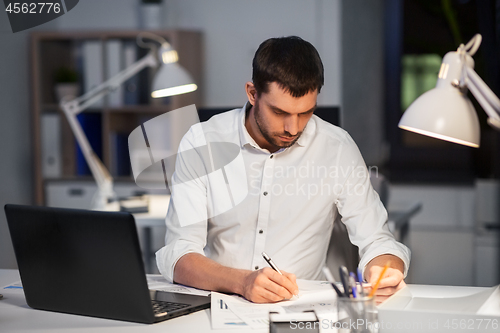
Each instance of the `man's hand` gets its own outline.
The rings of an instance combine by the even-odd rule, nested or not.
[[[298,294],[298,288],[295,275],[281,270],[282,275],[268,267],[256,271],[252,271],[245,277],[244,282],[242,296],[251,301],[257,303],[263,303],[278,302],[287,299],[291,299],[293,296]]]
[[[370,283],[373,288],[385,265],[390,264],[380,283],[378,289],[375,294],[375,298],[377,305],[381,303],[396,292],[401,289],[406,285],[403,279],[404,277],[404,264],[401,259],[393,255],[385,254],[374,258],[366,265],[365,274],[366,280]]]

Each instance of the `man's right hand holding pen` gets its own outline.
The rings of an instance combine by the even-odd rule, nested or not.
[[[174,275],[174,282],[202,289],[238,294],[255,303],[270,303],[277,302],[291,298],[298,293],[298,288],[295,275],[278,269],[277,271],[271,268],[267,267],[254,271],[232,268],[222,265],[198,253],[187,253],[178,260],[175,266]]]
[[[243,292],[242,296],[251,301],[257,303],[268,303],[277,302],[289,299],[298,294],[298,288],[295,275],[281,270],[281,274],[269,267],[265,267],[265,268],[255,271],[250,272],[244,281]]]

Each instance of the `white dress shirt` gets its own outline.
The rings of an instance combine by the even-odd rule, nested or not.
[[[199,253],[225,266],[242,269],[255,270],[268,266],[260,253],[266,252],[280,269],[296,274],[297,278],[320,280],[335,218],[339,214],[348,231],[351,242],[359,248],[361,259],[359,267],[363,269],[370,260],[382,254],[393,254],[403,260],[405,277],[409,268],[410,252],[408,248],[394,239],[387,226],[387,213],[377,194],[372,188],[368,171],[358,148],[347,132],[313,115],[297,142],[292,146],[273,153],[259,147],[246,130],[244,117],[250,106],[248,102],[244,107],[216,115],[206,122],[192,126],[181,141],[175,171],[171,181],[171,199],[166,219],[166,245],[156,253],[157,263],[160,272],[167,280],[172,281],[176,262],[186,253]],[[217,163],[217,152],[206,153],[207,142],[226,143],[230,145],[223,151],[230,152]],[[203,159],[205,170],[181,153],[190,151],[211,157]]]

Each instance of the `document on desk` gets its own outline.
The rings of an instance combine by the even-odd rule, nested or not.
[[[168,282],[162,275],[154,275],[148,274],[147,277],[148,287],[150,290],[154,290],[170,292],[203,296],[209,296],[211,292],[209,291],[199,289],[186,286],[180,284],[172,283]]]
[[[231,296],[214,292],[211,295],[211,323],[212,329],[232,329],[236,327],[243,327],[248,328],[248,325],[230,309],[226,303],[226,299],[231,297]],[[216,315],[213,315],[215,311]]]
[[[481,315],[485,315],[500,316],[500,285],[498,286],[490,288],[493,290],[491,294],[487,300],[486,300],[478,311],[477,313]]]
[[[429,332],[493,332],[498,333],[498,320],[500,316],[500,292],[499,287],[486,288],[439,286],[407,285],[378,307],[379,322],[384,323],[398,329],[397,331],[402,333]]]
[[[12,283],[3,287],[2,289],[13,290],[18,290],[23,291],[23,287],[21,281],[17,281],[17,282]]]
[[[212,297],[211,315],[212,321],[212,329],[219,329],[241,327],[249,327],[253,329],[267,329],[269,326],[269,312],[286,313],[290,313],[301,312],[314,309],[319,317],[323,314],[336,312],[336,295],[328,282],[319,281],[297,280],[299,288],[299,296],[287,301],[277,303],[265,304],[257,304],[248,301],[242,297],[235,295],[229,295],[213,292]]]
[[[424,297],[412,297],[404,308],[404,310],[415,311],[427,311],[444,313],[465,314],[495,315],[499,317],[500,302],[498,287],[493,287],[471,295],[459,297],[438,297],[434,298]]]

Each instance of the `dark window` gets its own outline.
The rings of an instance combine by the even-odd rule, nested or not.
[[[414,99],[435,86],[440,63],[442,58],[447,52],[456,50],[459,44],[468,42],[474,34],[479,33],[483,36],[483,41],[479,50],[474,57],[476,71],[497,95],[500,82],[498,58],[500,43],[500,22],[495,21],[495,15],[500,18],[500,0],[440,0],[387,0],[385,18],[386,114],[386,137],[390,145],[390,158],[386,170],[392,182],[472,182],[475,177],[500,176],[500,135],[486,124],[486,115],[469,92],[469,96],[475,107],[481,123],[481,145],[479,149],[466,147],[417,134],[399,129],[397,125],[404,111]]]

